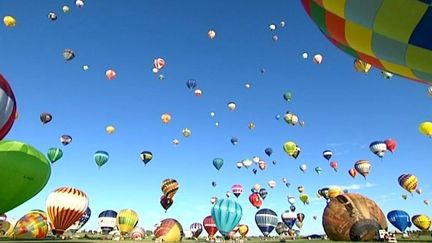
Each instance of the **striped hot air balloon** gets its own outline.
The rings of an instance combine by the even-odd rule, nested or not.
[[[172,199],[178,190],[179,189],[179,185],[177,181],[176,180],[171,178],[168,178],[164,180],[161,185],[161,189],[165,197]]]
[[[82,191],[78,189],[70,187],[61,187],[52,192],[48,197],[46,202],[47,212],[49,220],[50,227],[54,235],[62,235],[64,231],[70,227],[74,223],[84,214],[88,206],[89,201],[87,195]]]
[[[261,209],[256,213],[255,217],[255,221],[260,230],[266,238],[270,234],[276,226],[278,222],[278,218],[277,215],[273,210],[269,209]]]
[[[197,222],[196,223],[192,223],[190,226],[191,234],[192,232],[193,237],[198,238],[201,233],[202,233],[203,229],[203,225]]]
[[[376,142],[372,142],[369,146],[369,149],[376,155],[381,158],[383,157],[387,149],[387,146],[385,142],[383,141],[374,141]]]
[[[184,234],[182,226],[178,221],[172,218],[168,218],[163,220],[162,220],[154,232],[155,237],[158,242],[180,242],[184,236]]]
[[[322,156],[323,154],[323,157],[329,161],[331,158],[333,154],[332,151],[328,150],[324,150],[326,151],[323,151]]]
[[[354,166],[357,172],[363,176],[366,179],[370,171],[371,167],[371,165],[369,161],[367,160],[358,160],[355,164]]]
[[[121,234],[123,235],[127,234],[132,231],[134,227],[138,224],[139,218],[138,214],[135,211],[131,209],[123,209],[118,213],[116,221],[117,225],[118,228]]]
[[[63,151],[59,148],[49,148],[47,154],[47,156],[51,163],[54,163],[60,159],[63,155]]]
[[[108,162],[109,158],[109,154],[108,152],[99,150],[100,151],[96,151],[94,155],[94,159],[99,168],[104,165],[104,164]]]
[[[214,236],[218,231],[218,229],[211,215],[208,216],[203,219],[203,224],[204,228],[208,234],[208,236],[210,239],[214,238]]]
[[[236,184],[231,187],[233,188],[231,188],[233,193],[236,197],[237,198],[242,194],[243,190],[243,189],[242,185],[238,184]]]
[[[10,130],[15,120],[17,107],[15,97],[11,87],[5,78],[0,74],[0,107],[2,107],[0,114],[0,140],[4,138]]]
[[[431,225],[431,219],[426,215],[420,214],[422,215],[414,215],[411,220],[414,225],[418,228],[423,231],[428,231]]]
[[[113,230],[116,226],[116,224],[117,212],[113,210],[105,210],[99,214],[98,222],[99,226],[101,229],[103,234],[107,234]]]
[[[76,232],[86,224],[90,218],[91,214],[91,210],[88,206],[85,212],[80,218],[80,219],[76,221],[73,225],[68,228],[68,231],[72,231],[70,232],[74,233]]]
[[[403,174],[398,177],[398,182],[400,186],[412,194],[414,191],[415,193],[418,184],[418,180],[416,176],[412,174]]]
[[[13,230],[13,239],[44,239],[48,232],[47,216],[45,212],[41,210],[33,210],[28,213],[19,219],[15,226]]]

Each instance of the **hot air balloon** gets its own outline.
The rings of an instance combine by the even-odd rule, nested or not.
[[[104,164],[108,162],[109,158],[109,156],[108,152],[99,150],[100,151],[96,151],[93,157],[94,157],[94,159],[99,168],[104,165]]]
[[[237,162],[236,165],[237,168],[239,169],[243,167],[243,163],[241,162]]]
[[[332,151],[328,150],[324,150],[326,151],[323,151],[322,156],[323,154],[323,157],[329,161],[331,158],[333,154]]]
[[[7,27],[15,27],[16,25],[16,21],[14,17],[10,16],[5,16],[3,19],[4,25]]]
[[[290,196],[286,197],[288,198],[288,202],[290,205],[294,205],[295,203],[295,197]]]
[[[283,95],[284,100],[289,102],[290,100],[291,102],[292,96],[291,92],[285,92]]]
[[[317,64],[321,64],[323,59],[323,56],[320,54],[316,54],[315,56],[314,54],[313,61]]]
[[[405,211],[399,210],[392,210],[387,214],[387,218],[390,223],[400,231],[403,232],[405,231],[407,227],[411,227],[410,216]]]
[[[142,153],[141,151],[140,157],[144,164],[145,165],[151,161],[153,157],[153,156],[152,152],[148,151],[143,151]]]
[[[161,189],[164,195],[168,198],[172,199],[178,190],[179,189],[179,185],[177,181],[176,180],[171,178],[168,178],[164,180],[161,185]]]
[[[242,185],[238,184],[236,184],[231,187],[232,192],[236,197],[237,198],[242,194],[243,190],[243,189]]]
[[[111,125],[108,125],[106,128],[106,132],[110,135],[114,133],[115,129],[115,127]]]
[[[242,238],[245,238],[247,234],[249,231],[249,227],[245,224],[241,224],[238,229],[238,231]]]
[[[191,134],[191,133],[190,129],[186,128],[185,127],[182,131],[183,136],[186,138],[188,138]]]
[[[381,72],[381,76],[385,79],[391,79],[393,76],[393,74],[389,72],[382,70]]]
[[[348,170],[349,175],[353,178],[355,178],[357,174],[357,173],[356,169],[352,168]]]
[[[267,163],[265,161],[261,160],[258,162],[258,166],[261,170],[265,170],[267,167]]]
[[[249,159],[246,159],[242,160],[242,163],[245,168],[249,168],[253,163],[253,161]]]
[[[367,160],[358,160],[355,164],[354,166],[357,172],[359,173],[366,179],[370,171],[371,167],[371,165],[369,161]]]
[[[275,229],[277,234],[280,235],[287,231],[287,226],[282,222],[278,222]]]
[[[14,182],[12,183],[5,183],[0,188],[0,193],[1,197],[0,204],[0,215],[11,210],[30,199],[40,192],[45,186],[51,174],[51,167],[50,163],[44,154],[27,144],[17,141],[10,141],[4,140],[0,142],[0,177],[5,182]]]
[[[272,148],[266,148],[265,151],[266,155],[268,155],[270,157],[273,152]]]
[[[331,186],[330,188],[329,186],[328,193],[328,197],[330,198],[334,198],[344,193],[343,192],[343,191],[341,187],[337,186]]]
[[[138,224],[139,218],[138,214],[135,211],[131,209],[124,209],[118,212],[116,220],[117,227],[121,235],[125,235],[131,232],[134,227]]]
[[[304,191],[304,186],[298,186],[298,188],[297,189],[299,193],[303,193]]]
[[[2,107],[2,110],[0,114],[0,124],[2,124],[0,127],[0,140],[4,138],[10,130],[15,120],[17,112],[15,111],[17,110],[15,97],[11,87],[4,77],[0,74],[0,90],[3,94],[2,99],[0,102],[0,106]]]
[[[325,232],[330,239],[334,241],[371,241],[379,238],[379,230],[383,229],[387,230],[387,221],[385,216],[377,204],[368,198],[358,194],[346,193],[335,198],[331,198],[324,210],[322,223]]]
[[[203,219],[203,224],[204,228],[208,234],[208,237],[211,239],[213,239],[215,234],[218,232],[218,229],[216,225],[214,220],[211,215],[209,215]]]
[[[232,145],[236,145],[238,143],[238,139],[236,137],[232,137],[234,138],[230,138],[232,139],[230,140],[232,144]]]
[[[88,206],[85,212],[80,218],[80,219],[75,222],[75,223],[67,229],[73,233],[74,233],[84,226],[87,223],[91,216],[91,210]]]
[[[215,185],[217,185],[215,181],[212,181],[212,186],[215,187],[217,186]]]
[[[327,188],[322,188],[318,190],[318,194],[323,197],[325,198],[323,199],[329,200],[329,188],[325,187]]]
[[[276,213],[273,210],[269,209],[260,209],[255,215],[255,221],[258,227],[265,237],[269,237],[268,236],[273,230],[276,226],[278,222],[278,217]]]
[[[416,81],[426,83],[431,81],[431,70],[428,65],[431,57],[431,46],[428,41],[428,32],[431,26],[431,21],[425,17],[430,4],[423,1],[415,1],[416,10],[412,11],[411,1],[401,1],[385,0],[377,4],[372,3],[363,8],[355,4],[347,4],[343,1],[332,4],[325,4],[317,0],[302,0],[303,8],[320,29],[323,34],[335,45],[342,50],[355,58],[360,58],[376,67]],[[397,11],[397,16],[390,14]],[[405,18],[413,20],[408,23]]]
[[[308,53],[307,52],[303,52],[302,54],[302,58],[305,59],[309,58],[308,57]]]
[[[398,182],[400,186],[412,194],[416,189],[418,184],[418,180],[416,176],[412,174],[403,174],[398,177]]]
[[[108,69],[105,74],[108,80],[113,80],[116,76],[116,72],[114,70],[110,69]]]
[[[78,189],[69,187],[62,187],[53,191],[48,197],[46,201],[47,213],[50,224],[50,227],[54,235],[62,235],[64,231],[70,227],[74,223],[84,214],[88,206],[88,199],[86,194],[82,191]]]
[[[69,61],[75,58],[75,54],[73,50],[71,49],[64,49],[63,52],[63,57],[65,61]]]
[[[259,193],[255,192],[253,193],[249,196],[249,200],[252,205],[258,209],[261,207],[263,202],[262,201],[261,196],[260,198]]]
[[[51,114],[47,112],[44,112],[40,114],[40,119],[42,123],[42,124],[46,124],[50,122],[52,120],[52,116]]]
[[[387,150],[388,150],[393,153],[395,151],[397,144],[396,140],[392,139],[388,139],[383,142],[386,144]]]
[[[57,20],[57,16],[54,12],[50,12],[48,15],[49,20],[53,21]]]
[[[168,124],[169,123],[171,119],[171,115],[167,113],[163,113],[165,114],[162,114],[161,119],[164,124]]]
[[[421,195],[422,193],[422,189],[420,188],[418,188],[415,190],[417,194]]]
[[[186,85],[189,90],[194,90],[197,86],[196,80],[194,79],[189,79],[188,81],[187,79]]]
[[[175,219],[171,218],[167,218],[167,219],[162,220],[158,225],[154,232],[155,237],[157,242],[180,242],[182,239],[184,235],[183,228],[181,224]]]
[[[202,232],[203,230],[203,225],[200,223],[193,223],[190,225],[190,229],[192,234],[195,239],[197,239]]]
[[[161,205],[165,210],[165,212],[171,207],[173,203],[173,199],[171,198],[169,198],[164,195],[162,195],[160,199],[160,203]]]
[[[425,205],[429,205],[430,204],[430,200],[428,199],[426,199],[423,201]]]
[[[208,32],[208,36],[210,39],[214,39],[216,36],[216,32],[214,30],[210,29]]]
[[[70,10],[70,8],[66,5],[65,4],[62,8],[62,9],[64,13],[68,13]]]
[[[200,97],[198,96],[202,96],[202,90],[200,89],[195,89],[194,94],[196,95],[194,96]]]
[[[284,115],[284,120],[286,123],[291,125],[294,126],[298,123],[299,120],[297,116],[296,115],[291,113],[292,112],[286,112]]]
[[[160,58],[155,58],[153,62],[154,68],[158,70],[158,71],[165,67],[166,63],[164,59],[159,57]]]
[[[321,174],[322,172],[322,168],[319,166],[318,165],[315,169],[315,170],[317,174]]]
[[[117,216],[117,212],[116,212],[112,210],[105,210],[99,214],[98,221],[99,226],[101,229],[103,234],[107,234],[113,230],[116,226],[117,225],[116,220]]]
[[[404,194],[400,196],[405,200],[408,198],[408,195]]]
[[[282,213],[281,218],[282,220],[289,229],[292,229],[297,219],[297,215],[293,212],[287,210]]]
[[[290,156],[293,157],[295,154],[297,149],[297,145],[294,142],[290,141],[286,141],[288,142],[284,143],[283,148],[286,153]]]
[[[248,125],[249,130],[254,130],[255,128],[255,123],[251,122],[249,122]]]
[[[309,198],[307,194],[303,193],[301,193],[299,197],[300,201],[302,201],[304,204],[305,205],[309,204],[309,200],[308,200]]]
[[[41,210],[32,210],[18,220],[13,228],[13,239],[44,239],[48,233],[48,229],[47,216],[45,212]]]
[[[213,196],[214,197],[211,197],[210,201],[213,206],[216,202],[217,202],[218,198]]]
[[[336,173],[338,170],[338,165],[336,161],[331,161],[333,162],[329,162],[331,163],[329,164],[331,168],[333,168]]]
[[[236,108],[237,107],[235,102],[229,102],[227,105],[229,111],[234,111]]]
[[[141,226],[136,226],[130,233],[131,238],[136,241],[141,240],[145,238],[145,232],[144,228],[140,227]]]
[[[305,173],[307,169],[307,165],[305,164],[301,164],[299,167],[300,170],[304,173]]]
[[[221,158],[216,158],[213,160],[213,164],[215,168],[219,171],[223,165],[224,164],[224,160]]]
[[[432,86],[429,86],[428,89],[428,95],[431,96],[432,96]]]
[[[267,190],[264,188],[260,188],[258,193],[259,195],[262,199],[262,200],[266,200],[265,199],[268,194]]]
[[[75,3],[76,7],[78,8],[82,8],[84,5],[84,1],[82,0],[76,0]]]
[[[59,148],[49,148],[47,154],[47,156],[51,163],[54,163],[60,159],[63,155],[63,151]]]
[[[271,180],[269,181],[268,182],[268,186],[272,189],[276,187],[276,181],[275,180]]]
[[[423,214],[419,215],[414,215],[411,220],[414,225],[418,228],[423,231],[428,231],[431,225],[431,219],[426,215]]]
[[[72,137],[69,135],[62,135],[60,138],[61,143],[65,146],[72,142]]]
[[[419,129],[420,133],[424,134],[425,136],[432,137],[432,122],[424,122],[419,125]]]
[[[385,152],[387,149],[386,143],[382,141],[374,141],[376,142],[372,142],[369,146],[369,149],[376,155],[381,158],[384,156]]]
[[[237,202],[231,199],[221,199],[213,206],[211,210],[211,214],[219,231],[223,236],[227,236],[230,231],[236,226],[237,226],[241,219],[242,215],[242,209],[241,205]]]
[[[360,59],[356,59],[354,62],[354,67],[357,72],[368,73],[371,67],[371,64],[368,63]]]

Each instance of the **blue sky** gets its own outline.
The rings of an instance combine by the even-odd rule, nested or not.
[[[431,208],[423,204],[423,199],[432,198],[429,173],[431,140],[418,133],[418,124],[431,118],[431,108],[426,86],[397,76],[385,81],[377,68],[366,74],[355,73],[353,59],[333,46],[319,31],[304,11],[299,1],[270,0],[266,1],[173,1],[87,1],[82,9],[75,8],[74,1],[17,1],[5,0],[0,2],[0,15],[13,15],[18,22],[15,28],[0,27],[0,71],[10,82],[17,99],[19,118],[6,138],[27,142],[44,153],[51,147],[61,147],[64,157],[53,165],[51,177],[45,188],[33,198],[8,213],[9,217],[18,218],[33,208],[45,209],[45,200],[50,192],[61,186],[72,186],[82,189],[89,196],[92,216],[84,229],[97,229],[97,216],[102,210],[132,208],[140,214],[140,226],[152,230],[154,224],[167,217],[177,218],[187,230],[192,222],[201,222],[210,213],[212,196],[223,198],[233,184],[240,183],[246,189],[238,200],[244,209],[241,223],[249,224],[253,236],[260,234],[253,218],[257,210],[248,202],[251,187],[257,182],[270,191],[262,208],[272,208],[278,215],[289,208],[287,195],[297,197],[296,210],[306,215],[301,234],[322,233],[321,216],[326,202],[315,198],[317,189],[330,185],[341,185],[374,199],[385,213],[394,209],[406,210],[410,215],[421,213],[431,215]],[[166,178],[174,178],[181,184],[172,206],[166,214],[159,203],[161,182]],[[405,201],[400,196],[405,193],[396,180],[402,173],[414,173],[418,178],[424,194],[411,196]],[[367,148],[372,141],[396,138],[398,146],[394,154],[387,153],[381,161]],[[366,182],[360,175],[354,180],[346,173],[358,159],[369,159],[373,168]],[[267,170],[252,174],[252,168],[237,170],[235,162],[257,155],[268,163]],[[278,114],[282,115],[287,111],[295,112],[305,124],[304,128],[291,126],[274,117]],[[294,140],[303,150],[296,161],[282,151],[283,142]],[[98,149],[110,152],[110,161],[99,170],[92,156]],[[161,71],[165,76],[164,81],[152,72],[153,58],[163,57],[167,64]],[[328,148],[334,152],[333,159],[339,162],[339,173],[334,173],[321,153]],[[296,187],[302,184],[311,198],[309,206],[301,205]],[[186,86],[186,80],[194,78],[204,94],[198,98]],[[152,151],[155,158],[146,166],[140,161],[140,153],[144,150]],[[63,61],[62,52],[66,47],[74,50],[77,57],[69,62]],[[49,112],[54,116],[51,123],[42,126],[38,116],[43,112]],[[219,172],[212,166],[212,159],[222,157],[226,161]],[[58,138],[67,133],[74,139],[70,145],[63,146]],[[161,124],[160,115],[169,112],[173,118],[168,125]],[[106,80],[105,71],[111,68],[118,73],[113,81]],[[314,64],[312,57],[319,52],[324,58],[321,65]],[[104,130],[110,123],[117,128],[111,137]],[[292,102],[286,102],[282,96],[287,90],[293,94]],[[238,108],[233,112],[228,111],[226,104],[235,101]],[[182,136],[182,128],[189,128],[193,134],[187,139]],[[275,189],[268,189],[267,182],[273,178],[278,184]],[[206,36],[209,29],[216,30],[216,38],[211,40]],[[47,16],[50,11],[58,15],[57,21],[51,22]],[[305,162],[309,169],[303,174],[297,167]],[[270,159],[263,151],[268,147],[274,148]],[[235,147],[229,142],[233,135],[240,140]],[[251,120],[257,125],[252,132],[246,127]],[[61,9],[65,3],[72,9],[67,15]],[[281,179],[286,177],[292,185],[286,189]],[[324,169],[320,176],[313,171],[316,165]],[[274,33],[268,30],[271,23],[279,25]],[[309,59],[302,59],[302,52],[309,52]],[[181,140],[178,146],[171,144],[174,138]],[[273,33],[279,36],[277,43],[272,40]],[[85,64],[90,66],[86,72],[81,68]],[[286,26],[281,28],[279,22],[285,20]],[[251,89],[245,89],[245,83],[251,83]],[[218,182],[214,189],[211,185],[212,181]]]

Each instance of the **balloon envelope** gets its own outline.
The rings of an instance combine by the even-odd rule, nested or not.
[[[139,218],[138,214],[133,210],[131,209],[122,209],[117,215],[116,221],[117,225],[118,228],[121,234],[124,235],[130,233],[133,229],[138,224]]]
[[[175,219],[171,218],[167,218],[167,219],[162,220],[154,232],[155,238],[160,242],[180,242],[182,239],[184,235],[182,225]]]
[[[255,221],[258,227],[265,237],[267,237],[273,230],[276,226],[278,222],[278,218],[276,213],[273,210],[269,209],[260,209],[255,215]]]
[[[411,227],[411,225],[410,216],[405,211],[399,210],[392,210],[387,214],[387,218],[390,223],[400,231],[403,232],[405,231],[407,227]]]
[[[231,199],[222,199],[218,200],[211,210],[211,214],[219,231],[223,236],[227,236],[230,231],[236,226],[237,226],[241,219],[242,215],[242,209],[241,205],[237,202]]]

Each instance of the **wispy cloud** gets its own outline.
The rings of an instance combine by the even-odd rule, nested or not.
[[[369,182],[366,182],[366,184],[358,184],[342,185],[330,185],[327,187],[336,186],[340,187],[344,190],[360,190],[364,188],[369,188],[374,187],[377,185]]]

